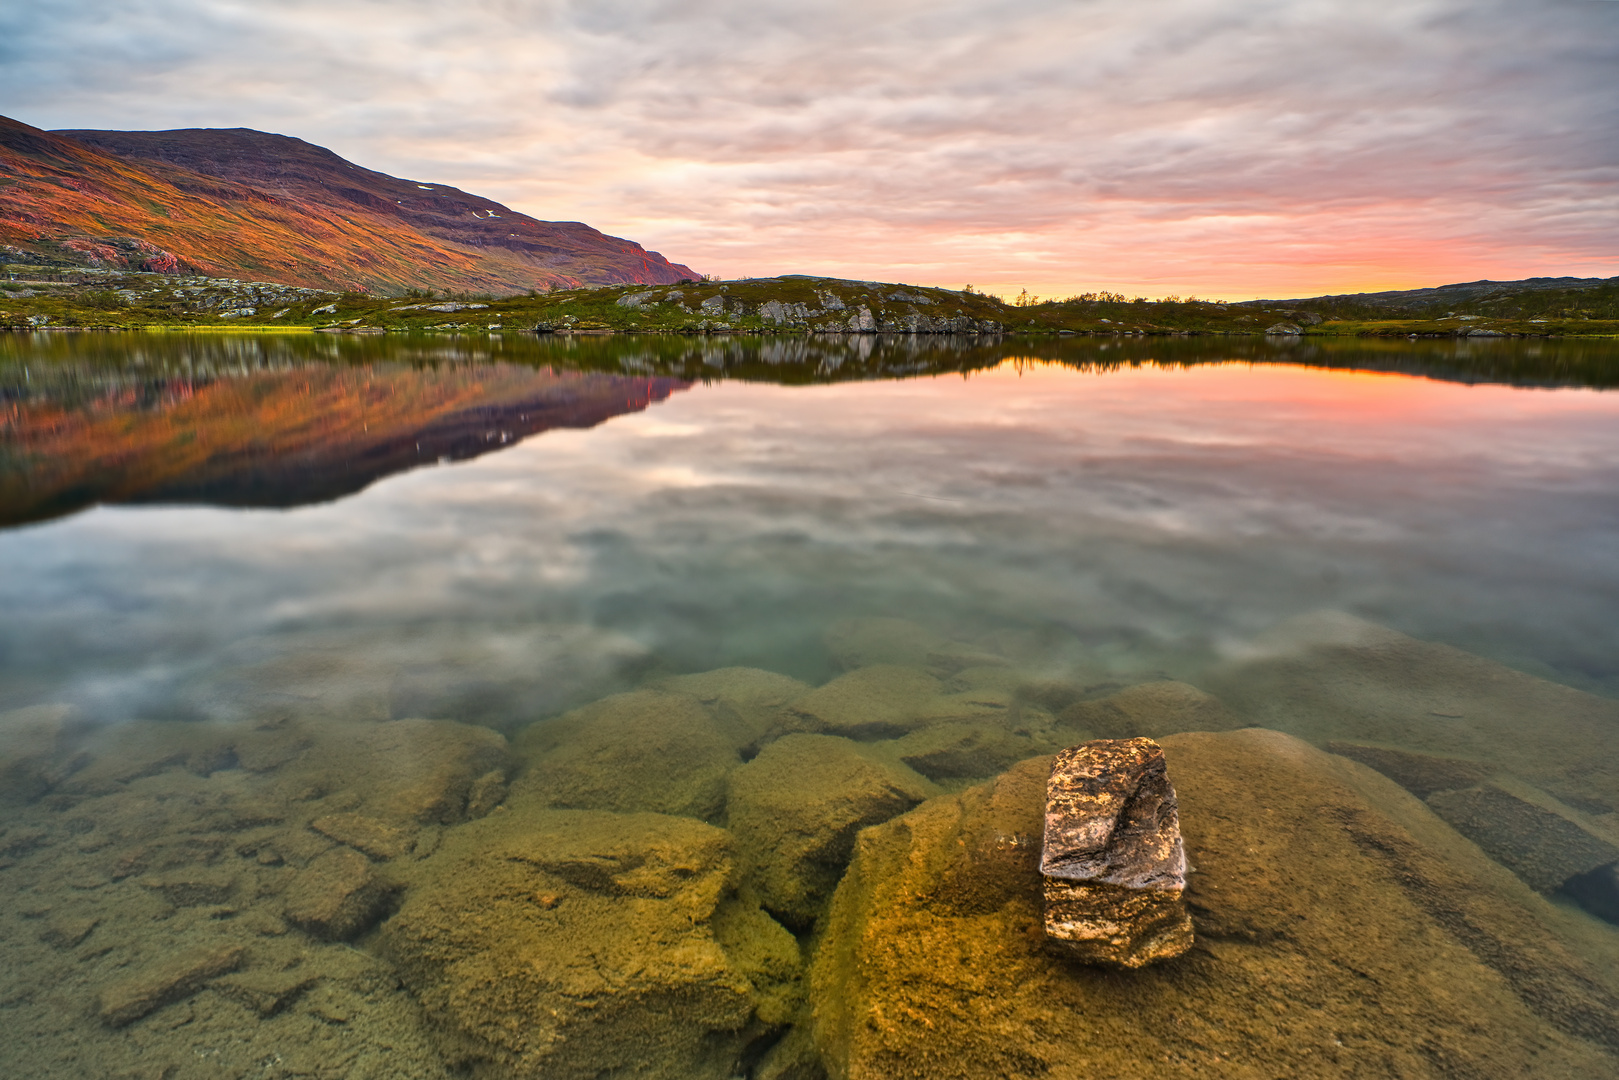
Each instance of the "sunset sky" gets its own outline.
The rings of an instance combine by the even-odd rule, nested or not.
[[[584,221],[726,278],[800,272],[1057,296],[1101,288],[1151,296],[1286,297],[1540,275],[1619,275],[1619,2],[1600,0],[868,0],[55,0],[0,5],[0,112],[43,128],[253,127],[308,139],[372,169],[475,191],[543,219]]]

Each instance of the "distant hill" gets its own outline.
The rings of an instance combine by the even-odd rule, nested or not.
[[[1424,310],[1447,306],[1459,306],[1484,301],[1520,298],[1525,294],[1577,292],[1585,290],[1610,289],[1619,284],[1619,278],[1538,277],[1511,281],[1482,280],[1427,288],[1351,294],[1337,294],[1307,298],[1243,301],[1245,305],[1264,306],[1268,305],[1333,307],[1357,305],[1392,310]]]
[[[303,140],[246,129],[190,129],[155,132],[77,131],[47,132],[0,116],[0,244],[10,261],[66,262],[98,267],[196,273],[314,287],[396,293],[412,288],[508,293],[540,288],[622,283],[666,284],[697,277],[689,268],[579,222],[542,222],[458,189],[402,179],[365,169]]]

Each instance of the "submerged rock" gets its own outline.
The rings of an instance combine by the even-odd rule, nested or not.
[[[976,665],[1004,665],[1008,661],[998,654],[951,640],[919,624],[898,618],[864,617],[838,620],[823,635],[828,651],[835,662],[846,671],[876,665],[894,665],[926,669],[933,675],[944,677]]]
[[[553,720],[532,725],[520,739],[519,750],[532,761],[527,772],[513,784],[512,797],[535,800],[552,807],[623,812],[651,812],[708,819],[717,816],[725,803],[725,775],[742,763],[735,745],[709,710],[691,694],[648,690],[614,695]]]
[[[924,716],[943,690],[941,681],[920,668],[887,664],[863,666],[825,684],[791,705],[789,710],[804,731],[862,739],[897,738],[929,722]]]
[[[1619,845],[1595,831],[1594,825],[1576,811],[1526,785],[1504,778],[1471,788],[1433,793],[1426,802],[1438,815],[1537,890],[1547,892],[1558,889],[1571,879],[1619,860]]]
[[[235,970],[242,962],[246,951],[237,945],[203,948],[182,954],[107,988],[99,997],[98,1012],[103,1023],[115,1027],[124,1026],[162,1007],[194,994],[212,979]]]
[[[337,848],[318,857],[296,876],[289,887],[285,915],[289,922],[321,940],[338,941],[351,939],[372,926],[384,913],[395,889],[391,884],[378,876],[364,855],[346,848]]]
[[[1176,784],[1191,872],[1187,894],[1199,943],[1176,962],[1123,971],[1072,964],[1045,951],[1039,861],[1048,759],[1025,761],[991,783],[931,801],[863,833],[825,922],[810,981],[815,1035],[829,1074],[842,1080],[976,1080],[985,1076],[1133,1079],[1222,1076],[1314,1078],[1457,1075],[1489,1077],[1608,1075],[1619,1066],[1619,1007],[1612,935],[1587,921],[1572,920],[1460,838],[1419,802],[1377,773],[1277,732],[1247,730],[1159,739]]]
[[[1424,799],[1436,792],[1472,787],[1488,779],[1496,770],[1479,762],[1430,754],[1411,752],[1395,748],[1337,740],[1327,742],[1327,751],[1352,759],[1370,767],[1388,777],[1417,797]]]
[[[1609,922],[1619,924],[1619,864],[1609,864],[1569,880],[1563,887],[1563,891],[1574,899],[1586,910]]]
[[[22,805],[37,800],[86,763],[87,757],[76,750],[75,744],[83,729],[69,706],[47,705],[0,712],[0,805]]]
[[[1089,732],[1099,738],[1110,739],[1151,738],[1179,732],[1229,730],[1243,726],[1242,720],[1215,697],[1186,683],[1164,680],[1129,686],[1105,698],[1076,702],[1063,710],[1057,718],[1061,724]]]
[[[1044,925],[1047,938],[1057,951],[1084,962],[1134,968],[1184,954],[1193,944],[1193,928],[1184,900],[1186,864],[1174,789],[1168,778],[1162,748],[1148,738],[1092,741],[1056,754],[1047,783],[1041,868],[1044,879]]]
[[[851,853],[857,831],[899,815],[939,791],[927,779],[895,760],[883,758],[873,749],[843,738],[797,733],[767,745],[754,760],[731,774],[727,807],[730,827],[737,836],[741,867],[765,908],[791,926],[809,926],[829,901]]]
[[[1449,646],[1418,640],[1337,611],[1294,618],[1263,633],[1253,644],[1254,656],[1208,674],[1200,681],[1250,722],[1286,731],[1322,745],[1332,740],[1398,747],[1408,751],[1468,760],[1515,775],[1584,812],[1599,815],[1619,811],[1619,702],[1545,680]]]
[[[1053,748],[1047,741],[1010,731],[997,725],[946,722],[919,730],[887,744],[901,761],[922,775],[934,780],[965,778],[984,778],[995,775],[1019,761],[1048,752]]]
[[[693,696],[709,709],[739,751],[751,755],[765,739],[782,725],[782,709],[811,691],[808,685],[791,677],[756,668],[732,667],[668,678],[659,685],[661,689]]]
[[[584,1080],[610,1075],[724,1080],[735,1075],[745,1047],[781,1023],[797,1002],[796,945],[784,930],[731,894],[734,871],[729,833],[687,817],[548,809],[516,799],[510,810],[449,831],[435,856],[410,867],[411,887],[400,910],[383,928],[383,944],[432,1020],[446,1058],[474,1076]]]

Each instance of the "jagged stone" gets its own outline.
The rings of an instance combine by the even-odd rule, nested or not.
[[[1328,741],[1326,748],[1329,752],[1355,760],[1387,776],[1418,798],[1425,799],[1435,792],[1472,787],[1488,779],[1496,770],[1482,763],[1468,760],[1413,752],[1393,748],[1339,740]]]
[[[839,737],[794,733],[766,746],[755,759],[730,775],[727,809],[730,827],[737,836],[742,869],[767,910],[791,926],[809,926],[832,895],[860,829],[899,815],[938,791],[924,776],[869,747]]]
[[[295,877],[289,887],[285,915],[289,922],[315,937],[324,940],[348,940],[365,931],[383,915],[395,888],[378,876],[365,856],[349,848],[335,848],[315,859]]]
[[[434,1023],[446,1059],[478,1075],[551,1080],[592,1080],[605,1074],[719,1080],[736,1075],[744,1048],[769,1029],[756,1012],[778,1019],[796,998],[795,944],[787,933],[732,894],[731,838],[725,831],[686,817],[549,809],[514,795],[508,810],[448,831],[437,855],[407,868],[411,883],[400,911],[382,928],[383,945]]]
[[[709,819],[724,807],[726,773],[742,763],[737,750],[708,709],[692,695],[650,690],[613,695],[554,720],[532,725],[520,738],[520,749],[532,762],[527,772],[513,784],[512,798],[532,799],[553,807],[631,812],[643,811]]]
[[[1593,831],[1592,825],[1578,812],[1527,786],[1505,777],[1476,787],[1434,793],[1425,801],[1445,821],[1523,879],[1531,888],[1545,892],[1556,890],[1572,878],[1619,860],[1619,846]]]
[[[1174,962],[1124,972],[1068,962],[1044,948],[1039,860],[1048,758],[1023,762],[988,784],[928,801],[898,818],[864,830],[821,930],[810,982],[815,1038],[830,1075],[845,1080],[976,1080],[989,1076],[1153,1080],[1223,1076],[1334,1080],[1347,1075],[1423,1077],[1443,1073],[1489,1077],[1608,1075],[1619,1058],[1619,991],[1611,929],[1592,920],[1573,920],[1452,831],[1420,802],[1374,771],[1274,731],[1170,735],[1161,741],[1177,790],[1191,872],[1187,892],[1200,943]]]
[[[1139,684],[1125,688],[1105,698],[1075,702],[1060,713],[1058,719],[1061,724],[1085,731],[1095,737],[1107,739],[1152,738],[1180,732],[1229,730],[1243,726],[1243,721],[1216,698],[1186,683],[1164,680]]]
[[[1045,934],[1054,949],[1083,962],[1135,968],[1184,954],[1193,944],[1193,928],[1184,898],[1187,867],[1174,788],[1168,777],[1162,747],[1148,738],[1092,741],[1056,754],[1047,783],[1042,854]]]
[[[212,979],[235,970],[243,960],[247,950],[238,946],[221,946],[200,949],[188,952],[105,989],[99,997],[98,1012],[103,1023],[113,1027],[122,1027],[162,1007],[194,994]]]

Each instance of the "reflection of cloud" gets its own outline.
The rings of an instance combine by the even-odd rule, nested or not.
[[[1281,367],[1128,368],[1101,374],[1027,365],[972,376],[797,388],[720,382],[590,430],[558,430],[462,466],[400,474],[344,502],[282,513],[108,508],[42,527],[0,533],[0,707],[53,699],[51,685],[72,685],[99,707],[161,714],[166,699],[211,715],[238,715],[261,703],[469,718],[533,715],[616,686],[654,664],[689,670],[750,663],[815,679],[826,676],[820,631],[849,614],[897,614],[943,625],[967,641],[987,632],[1059,630],[1098,678],[1188,672],[1281,617],[1331,606],[1498,656],[1535,656],[1616,687],[1613,529],[1619,437],[1614,394],[1533,391]],[[666,470],[706,478],[701,486],[659,483]],[[1157,342],[1162,357],[1206,345]],[[652,441],[640,428],[695,432]]]
[[[1619,217],[1613,191],[1619,152],[1601,133],[1619,128],[1619,5],[1458,0],[1348,4],[1300,0],[1166,0],[1150,5],[1052,0],[800,4],[777,0],[492,0],[460,5],[339,0],[248,6],[169,0],[130,5],[73,0],[0,14],[0,85],[22,120],[54,126],[254,125],[312,138],[366,164],[502,197],[539,217],[584,219],[709,270],[733,274],[809,269],[904,280],[1280,292],[1555,272],[1613,272]]]

